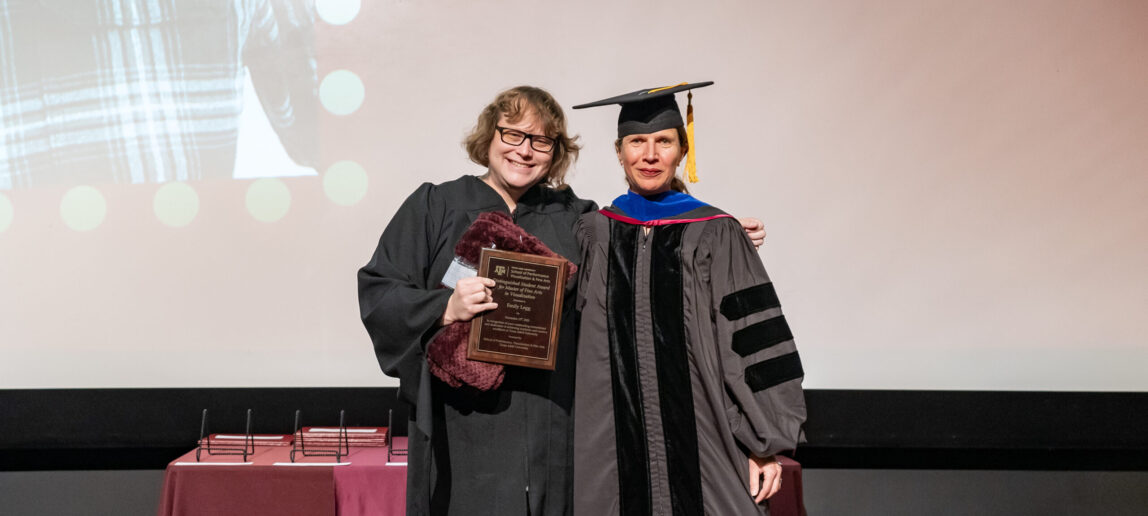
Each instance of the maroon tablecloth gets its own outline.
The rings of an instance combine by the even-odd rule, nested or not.
[[[352,447],[351,466],[333,467],[336,504],[336,512],[337,516],[400,515],[405,514],[406,479],[406,466],[386,466],[387,450],[382,448],[358,449]],[[395,438],[398,449],[406,449],[406,438]],[[406,455],[393,458],[396,461],[406,461]]]
[[[340,516],[403,515],[405,510],[405,465],[386,465],[387,449],[351,447],[350,454],[341,460],[347,465],[290,465],[290,447],[257,447],[254,455],[249,455],[245,465],[241,456],[212,456],[201,454],[202,460],[197,463],[194,450],[170,463],[167,467],[158,512],[159,516],[292,515],[309,516],[336,515]],[[333,463],[335,457],[302,457],[297,454],[297,464]],[[405,438],[396,438],[398,448],[405,448]]]
[[[309,516],[333,515],[340,516],[402,516],[405,511],[406,466],[387,464],[387,449],[351,447],[350,454],[342,459],[343,465],[291,466],[289,457],[290,447],[257,447],[254,455],[249,455],[245,465],[241,456],[200,456],[203,460],[197,463],[194,450],[170,463],[166,469],[158,516],[292,515]],[[783,472],[782,490],[770,500],[772,516],[805,516],[802,494],[801,466],[796,461],[782,457]],[[334,457],[300,457],[298,463],[332,463]],[[406,449],[406,439],[398,436],[395,443],[398,449]],[[394,459],[405,461],[405,455]]]

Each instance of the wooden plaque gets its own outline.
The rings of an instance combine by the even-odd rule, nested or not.
[[[473,319],[469,337],[467,359],[554,370],[568,262],[564,259],[490,249],[482,249],[478,275],[493,279],[497,284],[492,290],[493,299],[499,306],[495,309]]]

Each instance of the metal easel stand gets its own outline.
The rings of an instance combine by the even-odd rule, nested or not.
[[[396,462],[391,459],[394,457],[402,457],[402,462],[406,462],[408,453],[409,443],[408,448],[398,449],[394,449],[394,436],[395,428],[393,422],[393,410],[388,410],[387,444],[387,462],[389,463]]]
[[[196,454],[197,462],[201,460],[201,453],[205,451],[209,455],[241,455],[245,463],[248,456],[254,454],[255,448],[252,433],[252,409],[246,409],[246,429],[242,444],[213,442],[208,431],[208,410],[203,408],[201,419],[200,437],[197,443]]]
[[[301,410],[297,409],[295,413],[294,438],[290,455],[291,462],[295,462],[297,453],[304,457],[324,456],[329,457],[335,457],[335,462],[340,462],[343,456],[349,455],[349,441],[345,421],[345,411],[340,409],[339,420],[338,442],[334,448],[327,446],[307,446],[301,424]]]

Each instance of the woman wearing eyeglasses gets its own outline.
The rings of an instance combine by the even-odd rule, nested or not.
[[[494,212],[509,214],[515,224],[561,256],[577,263],[581,254],[573,229],[580,216],[597,208],[594,202],[578,198],[563,180],[580,147],[567,133],[565,116],[557,102],[545,90],[524,86],[502,92],[482,112],[464,144],[472,161],[488,168],[482,176],[467,175],[446,183],[422,185],[403,203],[381,236],[375,255],[358,273],[361,316],[372,339],[380,366],[387,375],[400,378],[400,396],[413,407],[409,435],[407,514],[515,514],[556,515],[571,514],[573,369],[576,350],[577,319],[572,302],[564,303],[561,332],[554,371],[507,366],[496,387],[451,386],[434,368],[435,347],[445,328],[497,307],[491,296],[492,280],[459,272],[455,257],[456,245],[481,213]],[[758,221],[750,221],[757,239],[765,238]],[[576,282],[567,283],[567,294],[573,294]]]
[[[411,405],[412,419],[409,430],[407,514],[569,514],[570,458],[570,409],[572,405],[575,317],[563,313],[563,341],[559,343],[556,370],[508,368],[500,386],[487,391],[451,387],[430,373],[426,356],[427,346],[442,328],[494,308],[491,295],[492,280],[475,276],[459,279],[452,288],[439,288],[455,260],[455,245],[481,212],[511,213],[514,223],[543,241],[553,252],[575,261],[580,254],[571,229],[580,214],[595,209],[595,203],[578,198],[563,180],[580,147],[567,135],[565,116],[557,102],[545,90],[523,86],[502,92],[482,112],[464,144],[471,160],[489,169],[483,176],[466,175],[443,184],[423,184],[403,202],[383,233],[372,259],[358,273],[361,315],[384,373],[400,379],[400,396]]]

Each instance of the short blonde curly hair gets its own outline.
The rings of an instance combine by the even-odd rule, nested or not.
[[[488,168],[490,147],[496,131],[496,127],[503,115],[512,123],[518,122],[525,115],[532,112],[536,115],[544,128],[546,136],[553,138],[556,142],[548,171],[542,182],[555,189],[563,189],[567,186],[564,180],[567,170],[577,158],[580,148],[577,136],[568,136],[566,130],[566,118],[562,109],[552,95],[540,88],[529,86],[519,86],[502,92],[487,106],[481,112],[475,126],[462,142],[472,162]]]

